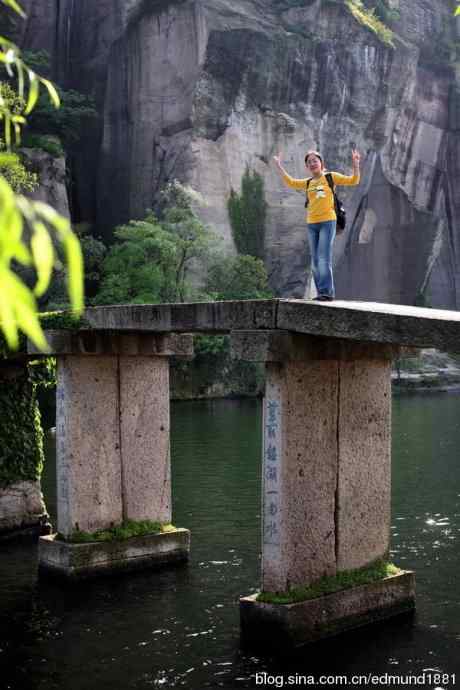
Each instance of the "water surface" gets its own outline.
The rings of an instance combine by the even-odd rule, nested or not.
[[[287,682],[288,674],[386,674],[419,674],[430,668],[460,677],[460,588],[458,574],[460,570],[460,396],[444,394],[395,398],[393,405],[393,486],[392,559],[399,565],[417,571],[417,612],[414,619],[396,619],[384,625],[314,645],[288,661],[252,654],[240,649],[238,597],[257,590],[260,570],[260,455],[261,419],[259,401],[221,401],[173,404],[172,411],[172,463],[174,523],[192,530],[191,562],[184,567],[93,581],[73,588],[36,579],[36,547],[29,542],[3,545],[0,566],[0,688],[15,690],[114,690],[158,688],[256,688],[255,674],[265,672]],[[53,438],[49,437],[49,461],[43,478],[49,509],[55,513]],[[455,687],[452,682],[431,687]]]

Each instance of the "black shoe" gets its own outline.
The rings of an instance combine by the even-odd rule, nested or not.
[[[314,298],[314,299],[318,301],[333,301],[334,297],[330,295],[325,294],[321,294]]]

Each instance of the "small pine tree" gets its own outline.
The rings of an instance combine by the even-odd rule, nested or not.
[[[248,166],[242,178],[241,195],[232,189],[228,203],[228,209],[233,236],[238,253],[252,256],[264,260],[265,228],[267,205],[265,199],[263,178],[255,171],[250,171]]]

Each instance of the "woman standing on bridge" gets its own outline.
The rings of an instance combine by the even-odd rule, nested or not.
[[[312,262],[312,272],[317,294],[316,300],[325,301],[332,301],[335,295],[332,268],[332,249],[336,231],[337,216],[335,211],[334,194],[327,177],[322,157],[317,151],[309,151],[305,157],[306,168],[311,177],[303,179],[292,178],[282,166],[281,155],[275,156],[274,160],[285,182],[288,186],[298,190],[305,190],[306,196],[308,237]],[[352,150],[352,159],[353,175],[348,176],[335,172],[329,173],[334,187],[338,185],[357,185],[360,180],[360,153],[356,150]]]

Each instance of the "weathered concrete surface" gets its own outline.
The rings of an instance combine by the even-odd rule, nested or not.
[[[137,333],[120,333],[92,331],[48,330],[46,336],[49,347],[49,355],[101,355],[106,354],[138,357],[147,356],[168,357],[172,356],[188,359],[193,356],[193,339],[192,335],[171,333],[167,334]],[[40,352],[32,342],[28,340],[27,347],[27,352],[32,355]]]
[[[306,300],[276,300],[257,300],[199,303],[192,304],[130,305],[90,308],[85,311],[84,317],[90,328],[101,330],[121,330],[163,332],[209,332],[220,333],[235,330],[270,330],[277,329],[332,338],[340,338],[363,342],[385,343],[413,347],[433,347],[446,351],[460,351],[460,312],[366,302],[352,302],[336,301],[329,303],[322,303]]]
[[[388,555],[389,546],[390,515],[391,419],[391,362],[399,347],[319,337],[279,331],[239,331],[232,333],[232,345],[235,355],[251,361],[266,361],[267,382],[264,402],[263,433],[263,512],[262,589],[266,591],[285,591],[293,586],[308,585],[322,576],[365,566]]]
[[[89,357],[83,356],[59,356],[57,370],[57,418],[56,427],[58,531],[67,536],[77,529],[90,532],[121,523],[123,516],[121,482],[121,461],[119,419],[118,360],[117,356]]]
[[[0,488],[0,537],[10,534],[15,534],[32,529],[41,534],[49,533],[49,517],[44,503],[39,480],[35,481],[19,481],[4,488]]]
[[[257,594],[240,599],[240,615],[242,635],[245,642],[278,651],[284,649],[289,650],[320,639],[341,633],[347,630],[372,623],[413,610],[415,606],[415,574],[406,570],[400,574],[366,585],[351,588],[303,602],[292,604],[274,604],[260,603],[256,601]]]
[[[267,379],[264,403],[263,490],[263,506],[262,588],[266,591],[286,591],[289,587],[309,584],[322,576],[336,574],[334,511],[337,479],[337,415],[338,369],[336,362],[306,361],[280,364],[267,363]]]
[[[338,443],[338,479],[336,505],[336,533],[337,571],[362,567],[387,556],[390,544],[391,498],[391,363],[387,361],[359,361],[355,362],[340,362],[339,414],[337,435]]]
[[[207,302],[188,304],[129,305],[92,308],[85,310],[84,318],[91,328],[103,330],[124,330],[162,332],[225,332],[235,329],[259,329],[276,328],[276,320],[277,300],[249,300],[247,301]]]
[[[353,302],[337,301],[321,304],[300,300],[280,300],[277,315],[277,328],[316,335],[362,341],[399,344],[415,347],[434,347],[446,351],[460,352],[460,312],[444,310],[420,308],[401,305],[366,302]]]
[[[109,542],[96,542],[81,544],[73,544],[57,540],[55,535],[39,538],[39,567],[44,571],[72,579],[86,578],[110,573],[116,571],[150,568],[187,560],[190,548],[190,532],[185,529],[177,529],[167,532],[139,537],[133,537],[125,540]]]
[[[321,360],[334,359],[342,361],[356,361],[377,359],[391,361],[403,352],[405,357],[413,351],[408,348],[401,348],[396,345],[383,345],[376,343],[358,342],[336,338],[324,338],[320,336],[311,336],[299,334],[288,331],[253,331],[232,331],[230,336],[232,357],[245,361],[268,362],[303,361],[307,358]]]
[[[169,363],[168,359],[157,357],[124,357],[120,358],[120,432],[121,442],[123,514],[125,519],[157,521],[161,523],[169,523],[171,519],[171,497],[170,452],[169,448],[170,436]]]

